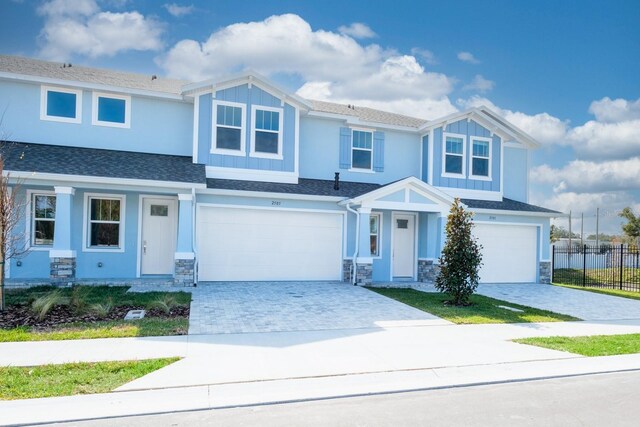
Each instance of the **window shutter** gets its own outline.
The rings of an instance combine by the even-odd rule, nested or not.
[[[341,127],[340,130],[340,150],[339,167],[342,169],[349,169],[351,165],[351,129],[347,127]]]
[[[376,172],[384,172],[384,132],[380,132],[376,131],[373,135],[373,170]]]

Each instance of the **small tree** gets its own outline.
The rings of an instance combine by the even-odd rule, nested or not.
[[[619,214],[619,216],[625,218],[628,222],[621,227],[626,236],[628,236],[630,241],[632,242],[635,240],[636,245],[640,245],[640,215],[636,216],[633,212],[630,207],[625,207]]]
[[[482,264],[481,246],[471,234],[473,224],[471,220],[473,214],[465,211],[458,198],[456,198],[450,210],[446,227],[447,240],[439,260],[441,269],[434,286],[440,291],[449,294],[452,298],[451,303],[455,305],[468,305],[470,296],[474,293],[478,285],[479,277],[479,269]]]

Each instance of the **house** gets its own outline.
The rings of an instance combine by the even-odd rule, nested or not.
[[[459,198],[474,215],[474,232],[483,245],[484,265],[481,271],[482,282],[547,282],[549,278],[549,221],[559,213],[529,204],[529,153],[539,146],[534,139],[487,108],[476,108],[429,121],[363,107],[302,99],[253,72],[222,80],[191,82],[0,55],[0,105],[4,138],[1,150],[16,196],[25,200],[25,212],[16,230],[31,251],[6,265],[10,283],[107,283],[148,281],[189,285],[202,281],[305,280],[345,280],[361,284],[405,280],[432,281],[437,273],[437,260],[444,243],[446,218],[454,198]]]

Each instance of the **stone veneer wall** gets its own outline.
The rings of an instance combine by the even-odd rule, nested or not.
[[[175,263],[174,284],[182,286],[193,286],[195,282],[195,259],[176,259]]]
[[[418,282],[434,283],[436,278],[440,271],[440,267],[437,263],[436,265],[433,260],[418,260]]]
[[[540,283],[549,284],[551,281],[551,263],[548,261],[541,261],[539,264],[539,281]]]
[[[342,263],[342,281],[344,282],[348,282],[348,283],[352,282],[351,271],[353,267],[353,261],[348,259],[344,259]]]
[[[356,277],[355,284],[362,286],[366,286],[371,285],[372,281],[372,264],[366,263],[356,264]]]
[[[61,286],[66,286],[75,282],[76,276],[76,258],[50,258],[50,281],[52,285]]]

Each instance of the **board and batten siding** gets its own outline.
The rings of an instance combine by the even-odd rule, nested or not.
[[[432,130],[433,140],[433,186],[456,188],[473,190],[496,191],[500,191],[500,161],[501,139],[496,135],[492,136],[490,131],[472,120],[463,119],[447,125],[445,132],[450,133],[464,135],[466,136],[466,146],[465,153],[466,159],[465,174],[466,178],[451,178],[442,176],[444,166],[443,161],[443,131],[442,127]],[[491,181],[471,179],[467,178],[471,175],[471,155],[472,151],[471,140],[473,136],[489,138],[492,138],[491,156]],[[429,165],[426,162],[427,167],[423,171],[423,176],[425,180],[429,176],[424,174]]]
[[[198,156],[199,162],[218,167],[293,172],[295,167],[295,130],[296,109],[291,105],[286,103],[282,106],[281,100],[254,85],[250,89],[248,84],[216,91],[216,100],[246,104],[245,115],[245,156],[238,156],[210,153],[213,141],[213,109],[211,93],[199,96],[198,147]],[[253,105],[277,108],[282,109],[283,119],[282,139],[283,160],[275,159],[259,158],[250,156],[252,117],[251,111]]]

